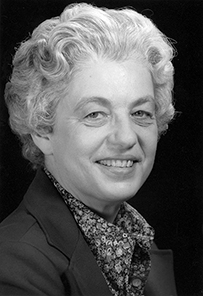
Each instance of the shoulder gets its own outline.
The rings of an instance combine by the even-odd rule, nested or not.
[[[6,219],[0,224],[0,256],[2,257],[0,260],[2,266],[4,261],[7,266],[9,261],[18,260],[18,264],[24,264],[25,262],[31,263],[31,260],[35,260],[35,262],[43,262],[48,264],[49,261],[56,265],[59,269],[63,269],[67,268],[68,261],[67,258],[64,258],[64,255],[51,245],[48,241],[46,235],[36,219],[25,209],[23,202],[15,212],[14,212]],[[27,261],[25,259],[26,256],[30,259]],[[54,262],[57,261],[57,264]]]
[[[0,243],[7,240],[20,240],[29,230],[31,228],[36,224],[36,221],[33,216],[29,214],[26,210],[24,206],[24,202],[21,202],[21,203],[17,209],[12,213],[4,220],[0,223]]]
[[[22,210],[23,206],[22,204],[20,208],[4,221],[0,226],[0,294],[3,295],[52,295],[56,292],[61,295],[63,295],[63,286],[60,277],[63,272],[67,269],[69,262],[59,251],[48,243],[45,235],[39,224],[37,222],[34,217]]]
[[[29,243],[22,240],[8,240],[1,243],[0,248],[0,294],[5,295],[53,295],[53,291],[58,292],[62,295],[63,287],[60,277],[60,273],[55,266],[54,261],[35,245]]]

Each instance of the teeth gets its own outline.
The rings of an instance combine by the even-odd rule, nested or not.
[[[103,165],[110,167],[119,167],[123,168],[127,167],[128,168],[133,166],[133,161],[131,160],[102,160],[98,162],[101,163]]]
[[[133,165],[133,161],[130,161],[130,159],[127,163],[127,167],[131,167]]]

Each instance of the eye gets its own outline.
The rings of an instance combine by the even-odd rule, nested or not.
[[[96,111],[97,112],[93,112],[85,116],[86,119],[89,119],[92,120],[90,119],[94,120],[98,119],[98,120],[103,118],[105,115],[105,113],[104,112]]]
[[[155,114],[152,112],[151,112],[144,110],[138,110],[134,112],[131,115],[131,117],[135,124],[139,124],[138,125],[146,127],[154,123],[156,120]]]
[[[149,118],[147,119],[151,118],[152,119],[153,118],[153,114],[150,112],[142,110],[139,110],[135,112],[131,115],[134,117],[139,118],[146,119]]]
[[[97,127],[105,125],[108,119],[108,114],[106,112],[102,111],[94,111],[92,112],[87,114],[83,119],[84,124],[88,126],[95,127]]]

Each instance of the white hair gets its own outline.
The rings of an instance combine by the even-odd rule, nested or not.
[[[64,93],[67,92],[69,83],[84,62],[96,56],[115,61],[124,61],[128,59],[141,59],[149,69],[154,85],[157,121],[159,134],[163,133],[167,128],[174,115],[174,110],[172,96],[174,70],[171,62],[174,53],[174,49],[166,37],[153,23],[150,19],[132,9],[125,8],[121,9],[116,9],[99,8],[89,4],[82,3],[67,6],[60,16],[44,21],[34,30],[31,37],[20,45],[13,59],[13,71],[11,79],[6,85],[5,96],[10,115],[10,124],[12,129],[20,138],[23,144],[23,154],[36,166],[43,166],[45,157],[32,140],[31,134],[35,133],[44,134],[53,132],[55,120],[56,108]]]

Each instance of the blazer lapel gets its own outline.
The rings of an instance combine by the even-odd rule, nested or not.
[[[110,296],[112,295],[92,253],[84,239],[71,213],[56,189],[42,170],[38,171],[34,180],[25,196],[25,206],[38,222],[43,230],[50,245],[54,246],[56,248],[66,256],[70,262],[68,272],[71,272],[81,290],[84,295],[93,296],[97,295],[102,296]]]
[[[70,265],[69,272],[71,271],[74,275],[78,284],[78,286],[82,288],[84,295],[93,296],[112,296],[112,295],[100,270],[95,259],[92,259],[93,255],[83,238],[80,232],[78,243],[76,247],[75,251],[71,259]]]

